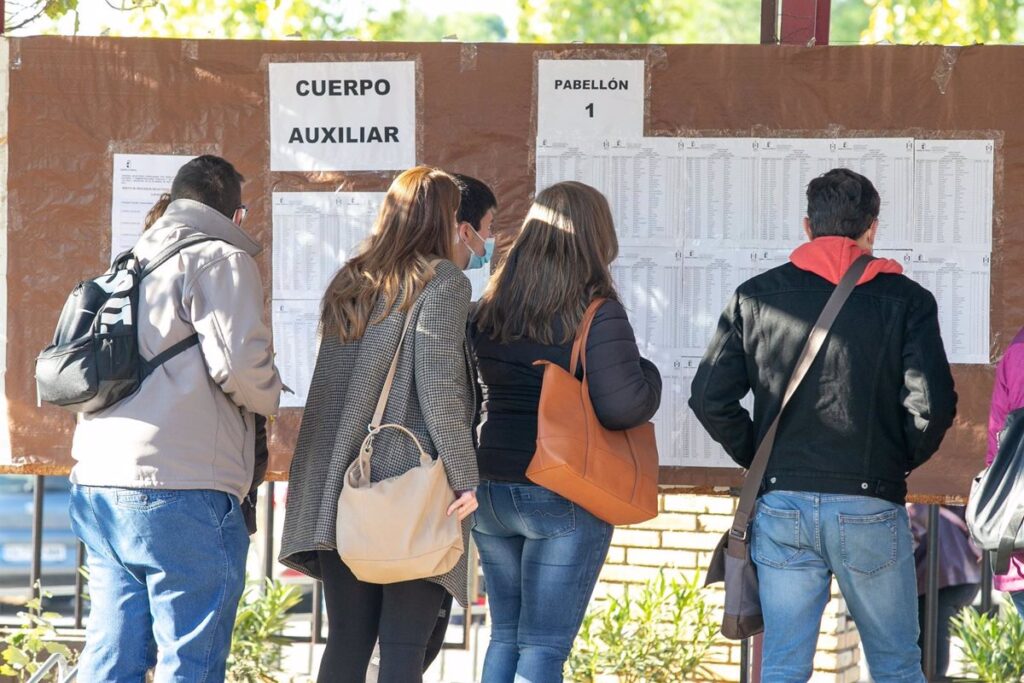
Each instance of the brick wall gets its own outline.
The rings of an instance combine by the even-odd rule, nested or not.
[[[620,594],[628,584],[642,583],[654,577],[662,567],[679,569],[687,578],[707,567],[712,553],[721,536],[731,522],[735,501],[729,497],[672,494],[661,496],[659,517],[639,525],[616,529],[607,561],[595,593],[595,599]],[[813,683],[854,683],[860,679],[859,656],[859,641],[855,627],[847,614],[841,597],[833,584],[833,599],[826,608],[814,664]],[[723,639],[714,647],[706,665],[718,680],[739,681],[740,648],[736,643]],[[719,585],[705,590],[711,603],[721,607],[724,592]]]

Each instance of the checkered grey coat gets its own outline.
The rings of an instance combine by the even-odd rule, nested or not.
[[[322,577],[316,551],[336,548],[337,505],[345,473],[363,441],[401,335],[405,315],[396,308],[382,322],[369,326],[362,339],[344,344],[334,335],[325,335],[321,343],[291,468],[280,562],[318,579]],[[412,307],[409,332],[404,342],[383,421],[400,424],[414,432],[426,451],[436,458],[439,452],[454,491],[474,490],[479,481],[472,432],[476,396],[471,387],[465,333],[471,290],[467,277],[449,260],[436,265],[436,273]],[[410,439],[393,429],[376,436],[371,478],[374,482],[399,475],[418,464],[418,455]],[[465,554],[454,570],[430,580],[443,586],[464,606],[467,600],[467,568]],[[469,518],[463,524],[464,541],[468,549]],[[383,310],[383,300],[373,314],[375,319]]]

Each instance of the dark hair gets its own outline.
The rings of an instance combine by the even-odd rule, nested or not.
[[[807,186],[808,216],[813,237],[836,236],[858,239],[867,231],[878,216],[880,207],[880,196],[869,179],[846,168],[833,169],[811,181]]]
[[[225,159],[212,155],[202,155],[188,162],[178,170],[171,187],[171,201],[182,199],[191,199],[204,204],[231,218],[241,205],[241,187],[244,177]]]
[[[475,178],[460,174],[452,174],[454,179],[460,191],[461,201],[457,216],[459,222],[468,222],[475,230],[479,230],[481,221],[488,211],[497,207],[497,201],[495,195],[488,185]]]
[[[618,245],[612,213],[605,197],[593,187],[572,180],[556,184],[538,193],[506,259],[494,272],[478,305],[476,322],[479,329],[503,344],[524,337],[546,344],[570,342],[591,300],[599,297],[619,300],[609,266],[618,255]]]

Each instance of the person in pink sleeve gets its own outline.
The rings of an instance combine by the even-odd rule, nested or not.
[[[1014,410],[1024,407],[1024,329],[1022,329],[1013,340],[999,363],[997,368],[990,411],[988,445],[985,465],[991,465],[998,450],[998,436],[1004,425],[1007,415]],[[1024,553],[1016,553],[1011,560],[1009,572],[1004,575],[994,575],[994,587],[1001,591],[1009,593],[1019,613],[1024,617]]]

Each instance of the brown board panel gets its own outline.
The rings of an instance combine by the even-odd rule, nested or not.
[[[1024,320],[1024,288],[1015,282],[1012,266],[1024,257],[1024,245],[1013,228],[1024,220],[1024,196],[1006,190],[1024,185],[1023,50],[1017,47],[973,47],[585,46],[222,41],[38,37],[10,40],[7,395],[12,449],[9,471],[59,473],[68,470],[73,417],[53,407],[36,408],[32,371],[33,356],[47,343],[63,298],[77,280],[104,270],[109,252],[112,152],[219,153],[232,160],[246,176],[247,228],[266,245],[271,244],[270,201],[272,191],[385,190],[391,173],[270,173],[269,163],[267,64],[273,61],[412,59],[418,62],[418,161],[481,177],[495,187],[501,205],[497,225],[507,236],[525,214],[534,186],[535,66],[536,58],[644,58],[647,63],[646,135],[757,135],[827,137],[845,135],[993,138],[997,141],[991,323],[993,358],[997,358]],[[993,369],[985,366],[956,366],[961,413],[938,455],[911,478],[911,492],[920,497],[962,496],[982,462]],[[663,468],[663,484],[704,491],[738,483],[738,470]],[[272,476],[285,477],[301,414],[287,409],[272,426]],[[269,290],[270,249],[258,259]]]

